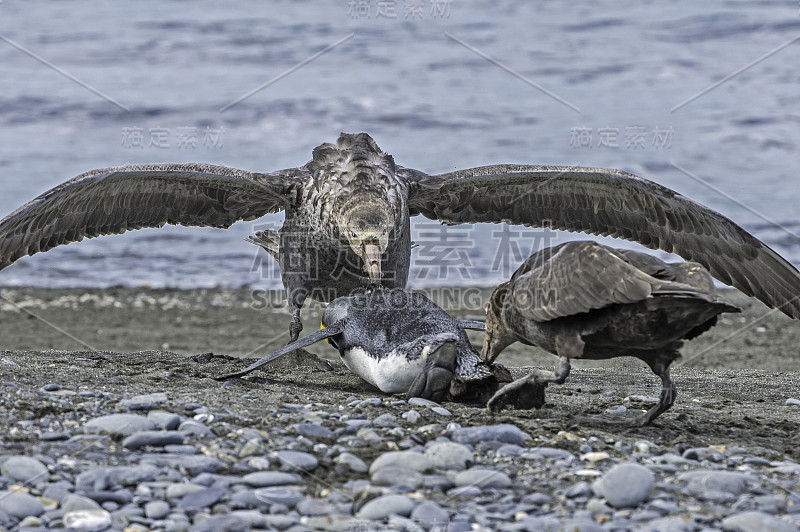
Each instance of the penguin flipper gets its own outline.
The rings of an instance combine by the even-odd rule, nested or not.
[[[414,397],[418,397],[438,402],[446,398],[451,382],[454,377],[457,363],[457,349],[455,343],[451,341],[447,341],[434,351],[429,354],[422,371],[412,383],[406,395],[407,399]]]
[[[459,320],[460,324],[464,329],[473,330],[485,331],[486,327],[485,325],[485,321],[475,320]]]

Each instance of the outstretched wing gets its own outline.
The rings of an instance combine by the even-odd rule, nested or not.
[[[253,364],[238,372],[217,377],[214,380],[225,380],[244,376],[250,373],[256,369],[297,349],[303,348],[322,340],[330,338],[339,334],[344,330],[345,320],[343,319],[323,329],[318,330],[295,341],[290,343],[279,349],[263,357]]]
[[[397,175],[408,183],[410,212],[452,224],[479,222],[503,222],[589,233],[628,239],[652,248],[663,249],[704,265],[720,281],[731,285],[794,318],[800,318],[800,272],[766,245],[724,216],[667,188],[629,173],[611,169],[572,167],[502,165],[476,168],[432,176],[410,169],[399,169]]]
[[[125,166],[91,171],[78,176],[44,193],[0,221],[0,270],[23,256],[30,255],[64,244],[106,234],[122,233],[128,230],[172,224],[226,228],[238,220],[250,220],[284,209],[288,194],[309,172],[303,168],[292,169],[266,174],[248,172],[222,166],[186,163],[165,163],[159,164]]]

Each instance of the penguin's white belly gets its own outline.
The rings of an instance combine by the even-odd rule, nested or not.
[[[364,380],[386,393],[400,393],[407,392],[416,377],[421,373],[428,355],[431,351],[431,347],[426,345],[417,359],[409,360],[405,353],[399,353],[395,350],[380,358],[371,355],[359,347],[354,347],[346,351],[342,358],[349,369]]]

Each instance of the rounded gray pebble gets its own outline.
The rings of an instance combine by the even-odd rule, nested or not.
[[[432,445],[426,449],[424,454],[428,459],[432,467],[436,469],[454,470],[459,471],[466,469],[473,461],[472,451],[464,445],[458,443],[448,442],[439,442]]]
[[[754,480],[753,477],[747,474],[729,471],[711,471],[702,470],[682,473],[678,475],[678,479],[687,483],[689,489],[696,493],[707,495],[714,492],[722,492],[734,495],[739,495],[747,489],[747,485]]]
[[[75,530],[85,532],[99,532],[111,527],[112,523],[111,515],[108,511],[101,509],[83,509],[64,513],[62,520],[65,527],[70,530]]]
[[[157,393],[141,395],[119,401],[118,406],[121,408],[133,411],[140,410],[153,410],[158,408],[158,404],[166,402],[168,399],[166,394],[162,392]]]
[[[186,455],[151,454],[143,456],[142,464],[164,465],[182,468],[192,477],[205,472],[214,473],[221,469],[223,465],[219,459],[210,456],[200,455]]]
[[[267,523],[266,517],[257,512],[249,511],[239,511],[226,514],[212,515],[196,522],[190,529],[193,532],[210,532],[229,531],[250,530],[256,528],[264,528]],[[178,528],[186,528],[185,526]]]
[[[391,514],[397,514],[403,516],[408,516],[413,510],[415,505],[412,499],[404,495],[384,495],[370,501],[359,510],[356,516],[363,519],[378,520],[384,519]]]
[[[145,417],[134,414],[111,414],[95,418],[87,422],[84,426],[85,431],[89,433],[100,433],[105,432],[120,436],[128,436],[140,431],[151,430],[155,428],[154,423]]]
[[[305,516],[309,516],[336,515],[340,513],[338,508],[327,500],[315,498],[306,498],[295,505],[297,512]]]
[[[565,519],[562,530],[573,532],[605,532],[606,529],[590,520],[584,519]]]
[[[370,474],[381,468],[391,466],[401,467],[422,473],[431,469],[431,463],[428,457],[420,453],[409,451],[393,451],[384,453],[375,459],[370,466],[369,470]]]
[[[328,428],[316,423],[301,423],[296,426],[297,433],[308,438],[328,438],[332,436],[333,432]]]
[[[260,501],[270,505],[281,504],[290,509],[306,498],[302,493],[294,489],[280,486],[278,487],[267,487],[256,489],[254,492],[255,497]]]
[[[389,413],[385,413],[376,417],[373,421],[373,425],[376,427],[394,427],[396,424],[396,418],[393,414]]]
[[[264,452],[264,446],[262,440],[259,438],[251,438],[246,441],[244,445],[239,449],[238,456],[241,458],[245,458],[256,455],[262,455]]]
[[[421,416],[421,414],[415,410],[409,410],[403,414],[403,417],[410,423],[415,424],[420,420]]]
[[[636,530],[643,532],[694,532],[696,529],[695,523],[683,517],[665,517],[652,520],[644,524]]]
[[[147,414],[147,419],[154,423],[157,428],[165,430],[174,430],[178,428],[181,422],[181,419],[179,415],[170,412],[156,411],[152,411]]]
[[[177,430],[186,436],[200,438],[209,437],[213,437],[214,435],[210,428],[199,422],[192,419],[184,420],[179,426]]]
[[[249,473],[242,478],[243,482],[254,487],[261,487],[285,485],[298,484],[302,482],[300,477],[295,474],[281,472],[267,471]]]
[[[496,454],[508,456],[515,457],[520,455],[524,448],[520,446],[512,444],[503,445],[496,450]]]
[[[61,509],[65,512],[93,509],[100,509],[100,505],[95,501],[87,497],[72,493],[70,493],[64,497],[64,498],[61,502]]]
[[[411,519],[423,526],[429,530],[439,526],[442,530],[449,520],[449,513],[438,504],[432,501],[424,501],[414,508],[410,515]]]
[[[147,503],[144,508],[145,515],[147,518],[157,520],[162,519],[168,515],[170,511],[170,506],[167,502],[160,500],[155,500]]]
[[[12,456],[5,461],[0,468],[0,473],[4,476],[23,483],[35,484],[49,479],[49,472],[47,467],[37,459],[26,456]]]
[[[197,509],[214,506],[227,492],[227,489],[216,487],[207,487],[187,494],[182,497],[178,503],[178,507],[183,508],[197,508]]]
[[[41,441],[51,441],[66,440],[70,438],[71,434],[66,431],[49,431],[47,432],[43,432],[40,436]]]
[[[193,483],[185,482],[175,482],[167,486],[165,490],[165,497],[169,500],[182,498],[188,494],[205,489],[205,486]]]
[[[498,470],[481,467],[475,467],[456,474],[453,479],[456,486],[472,486],[482,488],[491,488],[502,489],[510,487],[511,481],[509,477],[503,472]]]
[[[451,438],[454,442],[468,444],[475,444],[484,441],[497,441],[519,445],[523,445],[526,440],[531,439],[530,435],[526,434],[517,427],[509,424],[500,424],[498,425],[492,425],[469,427],[459,429],[454,432]]]
[[[415,471],[403,467],[391,466],[387,466],[376,470],[372,473],[370,479],[373,484],[377,486],[400,486],[415,489],[422,485],[423,479],[423,475]]]
[[[760,511],[750,511],[723,518],[721,525],[723,530],[727,532],[749,532],[753,531],[766,532],[797,532],[799,528],[790,523]]]
[[[284,530],[296,524],[298,519],[297,517],[290,515],[266,515],[264,517],[265,523],[269,528],[270,526],[279,530]],[[212,531],[215,532],[221,530],[220,528],[216,528]]]
[[[630,463],[615,466],[602,476],[593,486],[596,493],[605,498],[612,507],[627,507],[636,506],[648,498],[655,484],[654,474],[647,468],[637,464]]]
[[[182,444],[184,441],[184,434],[177,431],[168,431],[148,430],[135,433],[125,438],[122,443],[123,447],[130,450],[136,450],[146,446],[159,447],[172,444]]]
[[[418,397],[413,397],[408,400],[408,404],[411,406],[427,407],[428,408],[441,406],[439,404],[433,401],[426,399]]]
[[[0,510],[17,519],[22,519],[29,516],[38,516],[45,512],[42,504],[39,500],[27,493],[19,492],[0,491]]]
[[[278,451],[276,455],[284,469],[291,471],[297,469],[305,471],[312,471],[318,467],[319,463],[317,458],[313,455],[308,453],[297,451],[281,450],[283,451]]]
[[[369,469],[365,462],[356,456],[352,454],[347,452],[343,452],[335,459],[336,463],[341,464],[347,465],[350,470],[356,473],[367,473]]]
[[[457,498],[459,497],[467,499],[473,499],[477,497],[481,496],[481,488],[471,485],[467,485],[465,486],[461,486],[450,489],[446,493],[449,498]]]
[[[586,497],[590,497],[594,494],[592,488],[586,481],[581,481],[574,484],[567,489],[564,493],[565,496],[569,498]]]
[[[720,462],[724,460],[725,456],[718,451],[707,447],[703,447],[699,448],[689,448],[684,451],[681,456],[687,460],[702,461],[700,462],[707,460],[715,462]]]
[[[533,447],[535,448],[524,449],[521,453],[521,457],[530,460],[544,459],[563,460],[570,461],[575,459],[575,456],[569,451],[562,449],[547,447]]]

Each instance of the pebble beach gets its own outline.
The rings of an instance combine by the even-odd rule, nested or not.
[[[381,393],[354,376],[335,358],[311,368],[271,364],[245,378],[218,382],[213,377],[235,371],[266,352],[249,353],[271,330],[285,327],[286,313],[253,311],[244,292],[115,290],[102,292],[4,289],[0,320],[5,350],[0,353],[0,526],[10,530],[291,530],[504,530],[791,531],[800,529],[800,372],[794,371],[792,323],[773,313],[723,344],[740,357],[701,356],[671,372],[680,392],[675,406],[646,428],[623,428],[595,423],[587,415],[647,409],[657,388],[654,376],[638,362],[621,359],[606,367],[576,366],[566,385],[547,388],[547,406],[537,411],[505,411],[492,415],[481,404],[437,403]],[[515,351],[505,361],[516,378],[529,366],[553,364],[545,354],[523,356]],[[707,334],[704,349],[742,327],[736,315]],[[761,347],[777,354],[759,369],[745,367]],[[744,308],[747,324],[765,314],[757,305]],[[141,347],[172,342],[170,349],[133,350],[137,338]],[[60,335],[41,320],[68,331],[75,339]],[[781,357],[771,342],[782,342],[787,355]],[[68,345],[69,341],[90,344],[95,350]],[[335,355],[328,345],[319,351]]]

